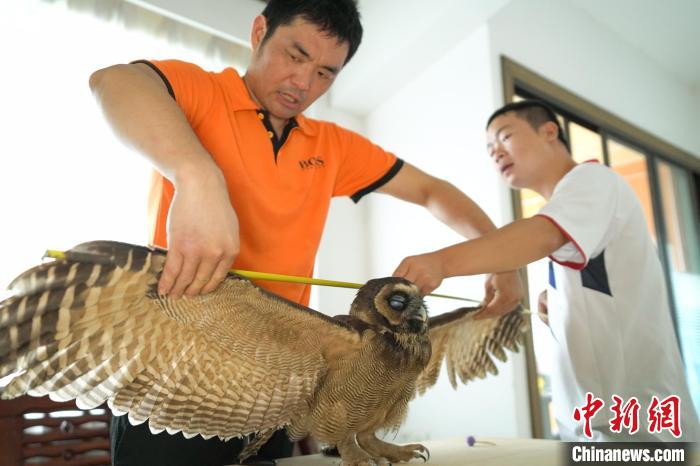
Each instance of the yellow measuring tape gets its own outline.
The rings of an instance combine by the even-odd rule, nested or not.
[[[231,272],[251,279],[286,282],[345,288],[358,289],[364,285],[355,283],[349,282],[303,277],[271,273],[232,269]],[[479,304],[482,302],[472,299],[442,294],[432,293],[427,296],[465,301]],[[47,250],[44,256],[55,259],[65,259],[65,254],[63,251],[51,250]]]

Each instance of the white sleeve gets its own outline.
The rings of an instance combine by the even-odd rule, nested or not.
[[[560,230],[569,241],[550,255],[551,260],[575,269],[583,269],[594,254],[604,249],[615,215],[617,204],[619,182],[614,172],[607,167],[596,163],[586,163],[577,166],[564,176],[557,185],[551,198],[538,214],[548,219]]]

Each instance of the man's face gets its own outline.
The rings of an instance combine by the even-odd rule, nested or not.
[[[288,25],[280,25],[263,44],[262,39],[267,29],[264,17],[260,16],[254,22],[252,36],[253,54],[246,76],[246,82],[257,101],[275,117],[286,120],[302,112],[317,99],[326,92],[343,66],[349,50],[348,42],[339,43],[337,38],[328,36],[314,25],[298,17]]]
[[[538,175],[542,173],[544,163],[546,163],[547,136],[544,131],[535,131],[527,121],[518,117],[512,111],[496,117],[487,128],[487,151],[502,177],[514,188],[531,188]]]

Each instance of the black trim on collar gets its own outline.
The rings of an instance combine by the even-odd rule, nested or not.
[[[378,180],[373,183],[365,188],[362,189],[350,196],[354,203],[358,203],[361,198],[370,193],[376,190],[385,184],[389,181],[399,172],[405,162],[397,157],[395,162],[391,168],[387,172],[387,173]]]
[[[299,126],[295,118],[291,118],[285,126],[280,137],[278,138],[273,128],[269,119],[269,113],[263,109],[258,109],[257,112],[263,115],[262,121],[267,131],[272,134],[271,141],[273,148],[275,162],[277,162],[277,157],[280,150],[286,141],[292,129],[293,129]]]
[[[137,60],[129,63],[132,64],[145,64],[155,71],[159,76],[162,80],[166,86],[167,90],[171,97],[177,101],[177,99],[175,95],[172,87],[169,81],[166,77],[158,67],[152,63],[146,60]]]

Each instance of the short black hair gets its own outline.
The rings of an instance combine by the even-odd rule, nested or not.
[[[263,44],[279,26],[291,24],[298,17],[315,25],[322,31],[332,37],[336,37],[339,42],[348,42],[349,46],[348,53],[344,65],[350,60],[358,48],[361,42],[363,31],[360,20],[360,16],[355,0],[270,0],[262,13],[267,22],[267,31],[262,41]]]
[[[493,120],[502,115],[511,112],[515,113],[517,117],[526,120],[535,131],[543,124],[550,121],[556,124],[558,129],[558,138],[569,151],[570,147],[568,142],[554,110],[543,101],[533,99],[530,99],[508,104],[495,111],[489,118],[486,127],[487,129]]]

